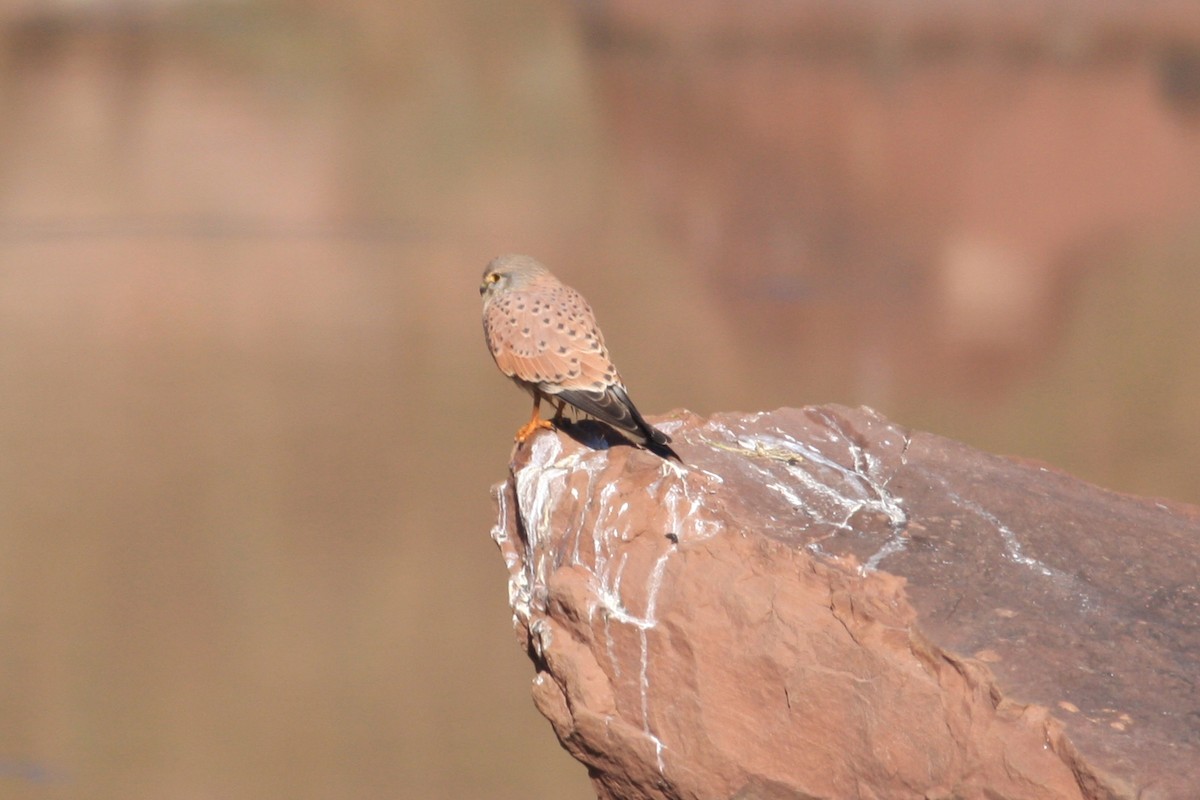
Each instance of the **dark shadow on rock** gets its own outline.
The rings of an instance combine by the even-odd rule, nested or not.
[[[664,459],[674,459],[682,464],[682,460],[671,447],[650,442],[643,445],[633,441],[608,424],[590,418],[581,420],[563,420],[558,426],[558,430],[580,444],[593,450],[604,451],[616,446],[627,446],[647,450]]]

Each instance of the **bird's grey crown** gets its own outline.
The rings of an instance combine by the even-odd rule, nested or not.
[[[530,256],[519,254],[505,254],[497,257],[490,261],[484,271],[483,277],[486,281],[488,275],[495,273],[507,282],[510,287],[523,285],[526,281],[549,272],[546,267]]]

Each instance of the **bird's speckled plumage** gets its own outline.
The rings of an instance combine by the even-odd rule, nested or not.
[[[483,324],[486,341],[499,370],[535,396],[535,411],[542,396],[561,406],[562,401],[628,434],[641,443],[664,447],[671,439],[647,423],[634,406],[616,368],[611,361],[591,307],[577,291],[562,283],[536,260],[524,255],[508,255],[495,258],[485,269],[480,291],[484,299]],[[521,429],[525,436],[533,429]]]

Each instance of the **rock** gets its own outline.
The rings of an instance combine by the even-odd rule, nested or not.
[[[505,558],[517,636],[535,664],[533,699],[569,752],[587,766],[600,798],[878,798],[1136,798],[1156,800],[1200,797],[1200,508],[1110,493],[1042,465],[990,455],[936,435],[905,430],[869,410],[828,406],[704,419],[685,413],[661,422],[685,461],[682,467],[630,446],[610,446],[594,422],[539,434],[516,454],[509,479],[495,488],[500,517],[493,534]]]

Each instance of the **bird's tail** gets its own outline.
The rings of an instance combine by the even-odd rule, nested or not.
[[[672,441],[671,437],[648,423],[632,403],[628,401],[628,409],[644,440],[645,447],[663,458],[673,458],[682,465],[682,460],[679,456],[668,444]]]
[[[623,386],[613,385],[602,391],[567,390],[559,392],[554,396],[631,436],[653,452],[665,457],[673,457],[677,460],[682,461],[668,445],[672,438],[648,423],[633,404]]]

